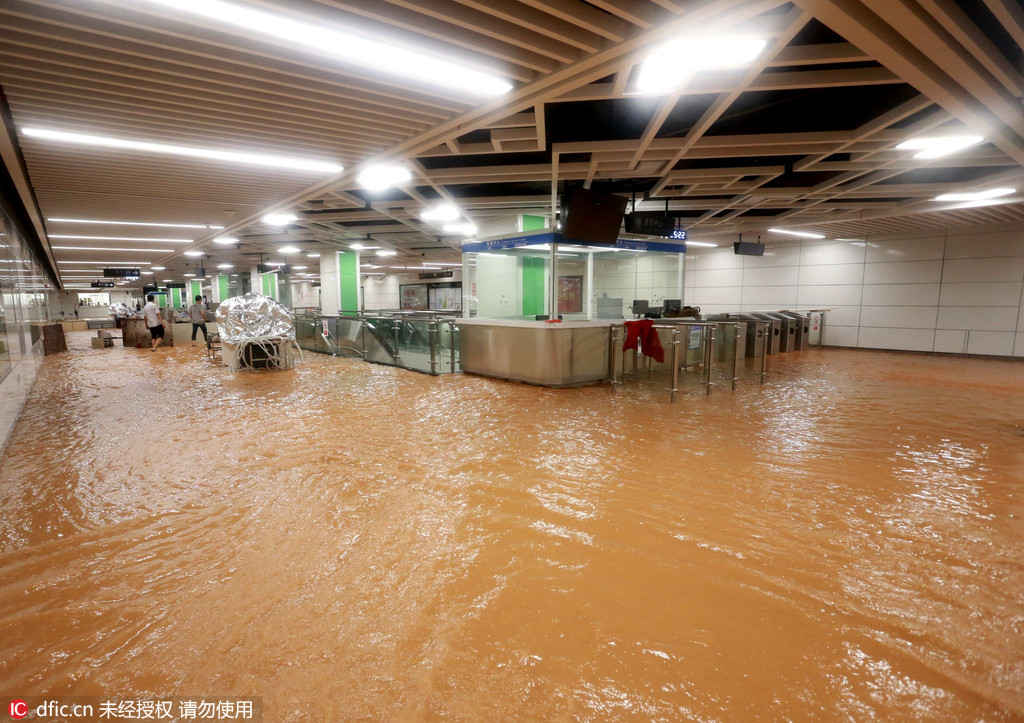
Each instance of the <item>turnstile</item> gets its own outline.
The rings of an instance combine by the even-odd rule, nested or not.
[[[771,312],[766,315],[781,322],[779,351],[784,353],[787,352],[795,351],[797,347],[797,331],[798,325],[797,320],[779,313]]]
[[[765,346],[769,341],[772,327],[771,320],[766,320],[758,319],[752,315],[741,314],[736,317],[747,322],[746,339],[746,358],[760,359],[765,352]]]
[[[766,346],[767,354],[772,355],[780,353],[781,349],[782,329],[782,322],[781,320],[762,313],[754,313],[745,315],[757,320],[767,322],[768,326],[766,333]]]
[[[796,322],[796,346],[795,350],[802,351],[807,350],[809,343],[811,329],[810,318],[807,316],[796,312],[786,311],[781,311],[781,315],[788,317]]]

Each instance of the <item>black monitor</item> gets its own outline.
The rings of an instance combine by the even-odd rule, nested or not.
[[[763,256],[765,251],[765,246],[760,243],[755,243],[738,241],[734,243],[734,253],[737,255]]]
[[[664,311],[665,314],[675,313],[680,311],[682,307],[682,301],[677,299],[665,299],[663,303]]]
[[[609,194],[599,193],[581,188],[575,191],[563,207],[567,213],[561,234],[565,240],[599,244],[613,244],[617,241],[628,201],[625,197]]]
[[[641,316],[649,311],[649,300],[633,300],[631,308],[631,311],[634,315]]]

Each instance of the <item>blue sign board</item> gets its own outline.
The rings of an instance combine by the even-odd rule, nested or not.
[[[475,242],[463,245],[462,253],[475,253],[500,250],[530,246],[557,243],[564,247],[581,246],[588,246],[584,243],[563,242],[560,234],[545,233],[539,234],[510,237]],[[668,253],[686,253],[686,244],[659,241],[645,241],[618,239],[614,245],[602,246],[602,248],[644,251],[654,251]],[[685,230],[681,232],[685,236]]]

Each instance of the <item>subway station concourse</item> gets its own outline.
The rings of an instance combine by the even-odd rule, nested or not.
[[[1004,721],[1024,719],[1024,6],[1007,0],[0,0],[0,719],[59,720]],[[166,334],[159,345],[143,308],[151,298]]]

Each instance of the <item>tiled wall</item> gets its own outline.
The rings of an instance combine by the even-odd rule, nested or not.
[[[867,237],[859,240],[797,241],[768,247],[764,257],[735,256],[730,248],[694,250],[687,256],[685,303],[700,306],[705,313],[775,309],[829,308],[825,332],[825,345],[1024,357],[1024,227],[1018,225],[957,228],[910,234]]]

